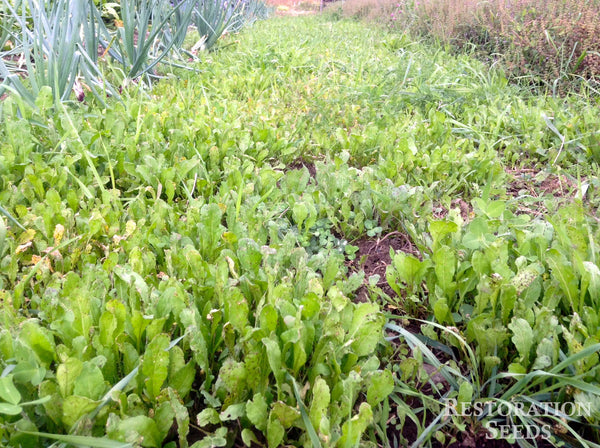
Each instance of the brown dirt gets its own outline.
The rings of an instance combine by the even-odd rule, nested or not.
[[[276,15],[289,16],[297,16],[310,14],[314,14],[320,10],[321,6],[321,2],[318,0],[266,0],[267,4],[270,6],[275,7]]]
[[[314,162],[306,161],[300,158],[297,158],[286,167],[286,170],[299,170],[304,167],[308,169],[309,174],[312,179],[316,179],[316,168]]]
[[[529,168],[523,168],[521,169],[507,169],[506,172],[514,178],[507,187],[507,193],[514,197],[526,194],[537,198],[549,195],[562,198],[571,198],[576,190],[576,185],[564,175],[557,175]]]
[[[398,231],[394,231],[380,238],[363,238],[351,244],[359,248],[354,259],[347,265],[352,272],[357,272],[362,269],[365,273],[365,282],[367,282],[369,277],[373,275],[379,275],[380,278],[377,286],[390,296],[396,296],[396,294],[387,283],[386,278],[386,268],[391,263],[390,248],[396,251],[400,251],[414,255],[421,258],[421,254],[408,235]],[[365,302],[369,300],[368,290],[365,283],[357,292],[356,297],[357,301]]]
[[[473,209],[472,205],[468,203],[461,198],[451,200],[451,205],[452,209],[458,208],[460,210],[460,214],[462,218],[465,223],[469,222],[473,216]],[[440,204],[438,204],[433,213],[433,217],[436,219],[442,219],[446,218],[449,212],[447,208]]]
[[[507,186],[506,190],[508,195],[515,198],[520,197],[528,197],[532,203],[527,205],[521,203],[518,207],[518,213],[524,213],[534,216],[546,215],[548,211],[541,199],[551,197],[563,202],[567,202],[573,200],[577,194],[577,185],[571,180],[564,175],[558,175],[530,168],[518,168],[516,169],[506,169],[506,173],[510,175],[512,179]]]
[[[445,433],[446,440],[443,444],[434,439],[430,445],[434,448],[502,448],[519,447],[518,443],[511,444],[505,439],[489,439],[490,432],[479,424],[472,425],[468,423],[465,431],[451,434],[446,431],[448,427],[443,428],[441,431]],[[417,428],[411,420],[407,418],[402,429],[400,435],[397,430],[388,430],[388,438],[391,440],[403,438],[408,442],[408,446],[411,446],[416,440],[418,436]],[[533,446],[540,448],[553,448],[554,446],[548,441],[541,438],[538,438]],[[414,408],[420,408],[421,404],[418,400],[413,402],[407,401],[410,406]],[[431,423],[432,417],[427,419],[427,424]],[[533,445],[533,439],[526,440]],[[457,439],[452,442],[453,438]],[[393,428],[391,424],[389,428]]]
[[[458,434],[457,438],[462,437],[462,439],[448,446],[451,448],[501,448],[516,447],[521,446],[516,443],[512,444],[504,439],[488,439],[488,430],[482,429],[474,434],[470,431]],[[543,448],[552,447],[554,446],[547,441],[540,439],[536,441],[538,448]],[[435,444],[432,446],[441,448],[447,445]],[[527,442],[534,443],[531,439]]]

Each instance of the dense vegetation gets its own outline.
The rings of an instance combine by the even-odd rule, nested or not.
[[[599,93],[600,69],[600,2],[596,0],[493,0],[489,1],[467,0],[349,0],[336,3],[328,9],[332,12],[378,24],[386,24],[390,29],[422,39],[433,40],[461,52],[467,51],[490,64],[500,65],[513,80],[518,79],[520,83],[557,94],[563,94],[581,86],[582,81]]]
[[[511,413],[524,425],[548,428],[552,445],[591,446],[600,442],[596,427],[599,419],[600,282],[597,211],[600,112],[592,95],[534,96],[507,82],[504,75],[469,57],[413,42],[405,36],[326,16],[268,20],[226,40],[219,51],[205,55],[195,71],[162,67],[165,78],[147,90],[129,85],[117,98],[58,104],[49,86],[41,87],[32,105],[11,94],[3,101],[0,134],[0,321],[0,444],[18,447],[60,445],[133,446],[374,446],[447,445],[469,437],[481,444],[487,427],[508,422],[507,411],[547,402],[580,403],[588,411],[582,415],[547,414],[540,417]],[[446,399],[462,404],[489,403],[488,413],[471,417],[447,414]],[[384,265],[371,266],[375,251]]]

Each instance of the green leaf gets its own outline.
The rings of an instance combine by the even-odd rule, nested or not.
[[[196,376],[196,365],[194,361],[190,361],[182,368],[178,370],[173,374],[169,378],[169,385],[182,397],[186,397],[191,390],[194,380]]]
[[[169,356],[168,350],[170,339],[167,334],[159,334],[153,338],[146,348],[141,365],[142,374],[147,377],[146,384],[146,390],[152,400],[159,395],[163,384],[167,378],[168,374]]]
[[[269,448],[278,448],[283,440],[285,434],[285,430],[283,426],[276,417],[271,414],[267,426],[267,440]]]
[[[41,383],[39,387],[39,396],[45,399],[50,399],[42,405],[49,418],[53,420],[55,423],[59,423],[62,418],[62,404],[63,400],[61,396],[59,387],[55,381],[47,380]]]
[[[531,349],[534,343],[534,333],[529,323],[524,318],[513,318],[508,327],[513,333],[513,337],[511,338],[521,357],[522,362],[526,366],[528,363]]]
[[[377,345],[381,340],[383,327],[385,324],[385,318],[376,304],[366,303],[361,303],[356,305],[353,314],[351,327],[349,331],[349,338],[353,341],[351,346],[355,355],[359,357],[371,354],[375,349]]]
[[[169,400],[163,401],[165,394],[163,393],[159,399],[160,403],[154,407],[154,412],[153,419],[155,423],[160,436],[160,439],[164,439],[168,434],[173,425],[173,422],[175,418],[175,412]]]
[[[552,276],[559,281],[558,282],[567,300],[567,305],[577,308],[578,288],[578,282],[570,262],[566,259],[567,258],[555,249],[551,249],[546,255],[546,259],[552,270]]]
[[[93,400],[97,400],[101,398],[106,388],[103,375],[100,369],[94,364],[88,361],[84,363],[80,374],[76,379],[73,390],[73,394],[87,397]]]
[[[462,244],[467,248],[473,250],[488,246],[492,242],[496,240],[496,237],[489,232],[488,221],[482,217],[477,217],[468,225],[468,232],[463,235]]]
[[[73,390],[76,380],[82,372],[83,364],[78,358],[68,358],[65,362],[59,365],[56,372],[56,376],[62,397],[65,398],[73,394]]]
[[[537,356],[531,368],[533,370],[542,370],[547,368],[551,366],[555,357],[555,343],[549,338],[545,338],[541,340],[536,349],[536,354]]]
[[[412,291],[423,279],[426,271],[426,265],[414,256],[400,251],[397,251],[393,257],[393,267],[397,270],[399,280],[406,283]]]
[[[221,224],[222,212],[217,204],[211,203],[213,204],[206,204],[201,208],[200,215],[200,222],[199,226],[200,252],[205,259],[210,259],[214,257],[220,245],[220,239],[224,229]]]
[[[162,440],[158,429],[154,420],[145,416],[140,415],[132,417],[128,417],[120,421],[117,427],[117,433],[121,435],[122,438],[129,440],[133,437],[140,442],[141,446],[150,448],[157,447],[162,445]]]
[[[222,427],[217,429],[213,435],[209,435],[205,437],[201,440],[193,444],[190,448],[208,448],[223,447],[227,445],[227,433],[228,429],[226,427]]]
[[[20,383],[30,383],[34,386],[38,386],[43,380],[46,374],[46,369],[39,366],[33,359],[28,361],[24,361],[19,363],[12,372],[15,382]]]
[[[473,396],[474,389],[472,384],[468,381],[463,381],[460,386],[458,394],[457,400],[460,405],[459,411],[468,408],[472,404]]]
[[[334,257],[329,257],[326,262],[325,267],[323,271],[323,288],[326,292],[329,288],[333,283],[339,272],[339,261]]]
[[[0,377],[0,398],[9,403],[9,404],[18,405],[21,400],[21,395],[20,393],[13,383],[13,375],[7,375],[9,376]]]
[[[309,416],[314,428],[321,433],[325,430],[328,432],[329,423],[327,417],[327,412],[330,402],[331,396],[329,387],[326,381],[323,378],[319,377],[315,381],[312,393],[312,401],[310,407]]]
[[[252,400],[248,401],[246,405],[246,414],[251,423],[260,430],[264,432],[267,426],[268,413],[268,409],[267,402],[264,396],[260,393],[256,393]]]
[[[143,298],[147,297],[149,292],[149,288],[143,277],[136,272],[133,271],[131,265],[126,265],[122,266],[116,265],[113,270],[114,274],[124,282],[129,285],[133,287],[138,294]]]
[[[198,311],[195,309],[185,309],[180,315],[181,324],[186,328],[185,333],[186,338],[189,338],[190,349],[193,351],[194,360],[199,367],[205,371],[209,371],[208,350],[208,345],[204,337],[203,328],[198,326],[205,324],[202,320],[198,318]]]
[[[302,202],[295,202],[292,208],[292,216],[297,225],[299,230],[303,227],[301,226],[308,216],[309,213],[306,204]]]
[[[506,205],[504,201],[486,201],[480,198],[475,198],[473,201],[479,208],[482,211],[490,218],[497,218],[501,216],[505,209],[505,205]]]
[[[357,446],[366,428],[371,424],[373,418],[373,414],[370,404],[362,402],[359,408],[359,413],[343,424],[342,429],[342,435],[337,444],[337,448],[348,448]]]
[[[260,328],[264,330],[269,334],[277,329],[278,317],[277,311],[272,304],[266,304],[260,311],[259,320],[260,324]]]
[[[201,427],[205,427],[209,425],[215,425],[220,423],[220,419],[219,414],[214,408],[207,408],[198,413],[197,418],[197,424]]]
[[[373,407],[381,402],[391,394],[394,388],[394,379],[392,373],[388,370],[379,370],[371,373],[369,380],[369,385],[367,391],[367,403]]]
[[[591,299],[593,304],[598,304],[600,300],[600,268],[594,263],[588,261],[584,261],[583,263],[584,270],[582,273],[582,280],[586,282],[588,286],[587,289],[589,293]]]
[[[262,253],[258,244],[254,240],[247,238],[241,238],[238,244],[238,248],[236,252],[242,271],[256,273],[261,266],[262,258]]]
[[[509,286],[502,288],[500,296],[501,310],[502,322],[506,324],[510,316],[514,309],[517,298],[517,293],[514,287],[509,285]]]
[[[246,428],[242,430],[241,434],[242,440],[245,445],[245,446],[250,447],[254,444],[255,445],[259,445],[259,442],[256,436],[253,431],[247,428]]]
[[[243,393],[245,386],[245,382],[247,374],[244,363],[235,361],[232,357],[229,357],[224,360],[219,371],[218,378],[223,384],[229,393]]]
[[[225,317],[239,333],[242,333],[248,324],[249,304],[240,290],[236,288],[231,288],[224,294],[225,308]]]
[[[41,327],[32,321],[28,321],[22,325],[19,337],[22,341],[30,347],[33,353],[44,366],[47,367],[55,360],[56,349],[53,336],[49,331]]]
[[[7,403],[0,403],[0,414],[11,415],[18,415],[23,411],[22,407],[15,404]]]
[[[226,409],[219,414],[219,417],[222,422],[231,421],[237,420],[245,415],[246,411],[245,410],[246,403],[237,403],[235,404],[229,405]]]
[[[503,201],[493,201],[489,203],[488,202],[485,212],[490,218],[497,218],[501,216],[505,209],[506,203]]]
[[[452,324],[454,323],[451,311],[448,305],[446,297],[436,300],[433,306],[433,310],[435,318],[440,324]]]
[[[99,322],[100,336],[100,343],[107,348],[113,346],[115,339],[124,331],[126,316],[126,310],[124,304],[117,300],[110,300],[106,305],[106,310],[102,315]]]
[[[64,398],[62,409],[63,414],[62,417],[62,421],[67,428],[71,428],[78,420],[86,414],[93,411],[98,406],[99,402],[86,397],[72,395]]]
[[[277,341],[267,338],[263,338],[262,341],[266,348],[268,362],[277,382],[278,390],[280,390],[283,383],[285,372],[282,367],[281,356],[281,350]]]
[[[74,319],[72,325],[73,329],[77,331],[78,334],[86,338],[89,338],[90,330],[92,323],[92,317],[90,314],[90,302],[89,297],[82,293],[74,295],[71,299],[70,307],[73,313]]]
[[[434,249],[438,246],[445,236],[458,231],[458,226],[456,223],[449,221],[434,221],[429,224],[429,230],[431,234],[433,241],[433,245]]]
[[[446,246],[440,246],[434,253],[432,257],[433,262],[438,284],[447,295],[450,296],[455,293],[456,285],[453,281],[456,268],[456,257],[453,250]]]
[[[272,406],[271,417],[275,416],[280,421],[284,428],[288,428],[292,426],[300,417],[300,411],[297,409],[288,405],[281,401],[276,401]]]

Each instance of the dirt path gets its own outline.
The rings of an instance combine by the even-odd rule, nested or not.
[[[296,16],[314,14],[320,11],[321,0],[266,0],[267,4],[276,8],[276,15],[292,16]]]

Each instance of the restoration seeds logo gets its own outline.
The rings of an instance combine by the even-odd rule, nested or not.
[[[485,427],[488,431],[486,439],[508,439],[512,440],[535,439],[549,439],[553,432],[553,425],[547,422],[541,423],[540,419],[545,418],[550,421],[558,419],[577,420],[582,417],[590,417],[592,413],[592,403],[570,402],[533,402],[511,401],[494,401],[467,403],[460,403],[455,399],[446,399],[443,419],[454,417],[481,418],[488,417],[493,419],[486,422]]]

